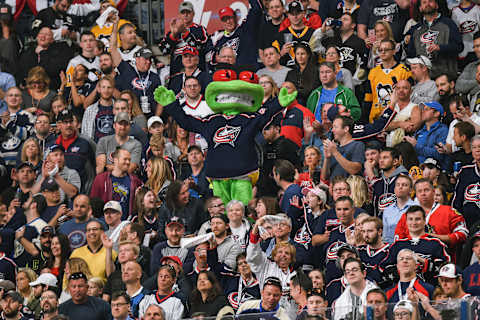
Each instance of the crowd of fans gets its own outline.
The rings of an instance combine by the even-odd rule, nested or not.
[[[168,320],[209,317],[251,319],[365,319],[370,309],[374,319],[455,319],[457,310],[448,306],[465,300],[471,319],[480,319],[480,158],[480,7],[475,0],[291,0],[249,0],[250,7],[243,21],[231,7],[217,8],[223,29],[210,34],[192,20],[197,13],[190,1],[182,2],[162,41],[147,46],[111,0],[90,3],[55,0],[53,5],[37,13],[28,34],[18,33],[10,5],[0,4],[0,299],[1,319],[67,319]],[[215,151],[216,143],[200,135],[201,129],[188,131],[172,119],[172,112],[203,119],[213,114],[205,96],[207,86],[222,73],[224,80],[242,69],[251,71],[250,81],[262,87],[264,105],[277,100],[281,88],[298,97],[258,132],[254,145],[240,147],[256,150],[258,173],[251,200],[227,198],[212,191],[213,178],[206,174],[207,153]],[[173,91],[182,110],[158,104],[153,92],[162,85]],[[244,165],[227,155],[221,168]]]

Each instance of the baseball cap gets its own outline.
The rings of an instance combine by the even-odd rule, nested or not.
[[[114,116],[114,122],[116,123],[120,122],[125,121],[130,123],[131,121],[130,115],[126,112],[121,112]]]
[[[171,260],[178,264],[181,267],[183,267],[183,264],[178,256],[165,256],[161,258],[160,263],[162,264],[167,260]]]
[[[57,121],[73,120],[73,114],[70,110],[66,109],[64,109],[59,113],[57,117]]]
[[[104,212],[109,209],[114,210],[118,212],[122,213],[122,208],[119,202],[117,201],[113,201],[113,200],[108,202],[104,205],[103,210]]]
[[[327,118],[332,122],[333,122],[338,114],[339,110],[339,107],[337,105],[333,105],[327,112]]]
[[[48,154],[49,153],[53,152],[57,150],[62,150],[60,151],[65,152],[65,150],[63,146],[59,144],[54,144],[50,146],[49,146],[47,150]]]
[[[235,15],[235,13],[233,9],[227,6],[219,10],[219,15],[220,19],[224,18],[225,17],[234,17]]]
[[[432,158],[427,158],[420,166],[422,169],[427,165],[433,166],[441,170],[441,169],[440,165],[436,159]]]
[[[50,273],[43,273],[34,281],[29,283],[30,286],[33,287],[39,285],[47,285],[50,287],[57,287],[57,277]]]
[[[46,226],[42,228],[41,233],[41,234],[45,234],[48,233],[52,235],[55,235],[55,229],[51,226]]]
[[[414,308],[410,301],[406,300],[402,300],[397,303],[396,304],[393,311],[394,313],[397,309],[402,308],[406,309],[411,313],[413,313]]]
[[[358,258],[359,255],[358,250],[353,246],[347,243],[343,243],[345,244],[341,245],[337,251],[337,256],[339,256],[343,250],[344,252],[345,250],[355,254]]]
[[[192,3],[188,1],[185,1],[181,3],[179,7],[179,13],[186,10],[192,12],[194,11],[194,8]]]
[[[439,273],[437,277],[454,278],[458,278],[456,277],[462,276],[462,271],[459,267],[452,263],[449,263],[441,267]]]
[[[190,145],[187,150],[187,153],[189,153],[193,150],[196,150],[202,153],[203,153],[203,152],[200,146],[199,146],[195,144],[194,145]]]
[[[407,63],[411,65],[414,64],[421,64],[425,66],[429,69],[433,68],[432,67],[432,64],[429,58],[425,56],[421,55],[419,56],[414,58],[406,59]]]
[[[307,188],[308,192],[312,192],[314,194],[324,203],[326,203],[327,197],[325,191],[320,188],[316,187],[312,188]]]
[[[7,292],[11,290],[15,290],[16,286],[15,285],[12,281],[8,280],[0,280],[0,288]]]
[[[198,56],[199,54],[199,53],[197,49],[194,47],[189,46],[185,47],[182,51],[182,55],[191,54],[189,55]]]
[[[287,5],[286,10],[289,13],[300,12],[304,11],[304,8],[301,2],[299,1],[292,1]]]
[[[272,277],[267,277],[264,282],[263,286],[265,287],[267,285],[273,285],[279,287],[282,291],[282,284],[279,278],[271,276]]]
[[[163,120],[159,117],[157,116],[153,116],[148,119],[147,126],[149,129],[154,123],[158,122],[162,124],[164,124]]]
[[[146,59],[149,59],[153,57],[153,54],[151,50],[147,48],[141,48],[135,53],[135,57],[142,57]]]
[[[27,166],[31,168],[33,171],[34,169],[34,167],[32,163],[25,161],[20,163],[16,166],[16,170],[18,170],[22,169],[22,168]]]
[[[41,185],[41,191],[55,191],[59,190],[59,187],[56,181],[52,178],[48,178],[44,180]]]
[[[23,304],[24,300],[24,299],[17,291],[11,290],[6,293],[5,297],[9,297],[13,300]]]
[[[442,116],[444,115],[444,111],[443,107],[439,102],[435,101],[430,101],[432,102],[428,102],[420,103],[420,107],[426,107],[431,108],[439,112],[441,115]]]
[[[12,11],[12,7],[9,5],[5,3],[0,5],[0,20],[12,20],[13,18]]]
[[[173,216],[169,218],[166,223],[166,227],[168,227],[173,224],[177,224],[183,227],[185,227],[185,225],[184,220],[177,216]]]

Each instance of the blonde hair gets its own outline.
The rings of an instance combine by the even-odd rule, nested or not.
[[[134,118],[140,115],[144,115],[140,107],[138,98],[137,97],[131,90],[124,90],[120,92],[120,96],[123,96],[121,95],[125,94],[129,95],[131,100],[132,100],[131,112],[132,118]]]
[[[352,175],[347,178],[347,182],[350,187],[351,191],[351,197],[354,203],[354,206],[360,208],[365,204],[370,202],[370,198],[367,184],[364,178],[360,176],[356,175]]]
[[[47,91],[50,84],[50,79],[47,73],[44,68],[40,66],[36,66],[29,70],[26,82],[29,87],[31,86],[31,82],[40,81],[44,83],[45,84],[45,88]]]
[[[166,181],[173,181],[171,170],[169,165],[165,159],[156,157],[154,157],[147,160],[151,162],[152,173],[145,184],[148,187],[153,191],[155,195],[157,195]]]
[[[89,284],[90,282],[94,284],[96,286],[103,292],[104,286],[105,286],[105,282],[99,277],[93,277],[88,280]]]
[[[272,251],[272,255],[271,253],[272,258],[275,258],[276,255],[281,248],[288,248],[291,258],[291,263],[289,264],[293,265],[295,263],[296,259],[296,250],[294,246],[288,242],[280,242],[278,243],[277,243]]]
[[[41,155],[41,151],[40,146],[38,142],[35,138],[31,137],[26,140],[22,147],[21,154],[21,160],[22,162],[26,162],[30,160],[27,159],[26,151],[28,144],[32,143],[35,144],[38,150],[38,152],[34,159],[33,160],[37,163],[41,160],[42,156]]]
[[[70,274],[80,272],[84,273],[87,277],[89,280],[92,276],[92,274],[87,263],[84,259],[76,257],[72,257],[74,258],[69,258],[66,263],[69,267]],[[64,284],[63,288],[68,288],[69,283],[69,279],[67,277],[65,273],[64,275],[63,284]]]
[[[395,41],[393,36],[393,32],[389,22],[383,20],[379,20],[375,23],[374,28],[378,25],[381,25],[386,29],[387,33],[388,34],[386,39],[381,39],[384,40],[388,40]]]
[[[271,83],[272,87],[272,92],[269,98],[275,97],[278,96],[279,90],[278,86],[277,85],[271,76],[267,75],[263,75],[259,77],[259,81],[262,78],[267,78],[270,83]]]
[[[23,273],[28,278],[29,282],[31,282],[35,281],[38,277],[38,276],[34,270],[30,268],[26,267],[22,268],[19,268],[17,274]],[[35,298],[34,296],[34,292],[31,288],[29,296],[25,298],[29,301],[31,301]]]

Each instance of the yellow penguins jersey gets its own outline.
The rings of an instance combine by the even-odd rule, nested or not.
[[[87,68],[88,72],[88,79],[93,82],[98,80],[101,73],[99,63],[99,57],[87,58],[81,55],[77,55],[69,61],[66,71],[66,74],[69,85],[73,80],[73,76],[74,70],[77,65],[81,64]]]
[[[104,44],[106,48],[109,48],[109,43],[110,37],[112,33],[113,28],[113,24],[111,23],[107,23],[102,27],[98,26],[100,25],[95,25],[91,30],[97,40],[101,40]],[[120,19],[119,22],[119,30],[122,25],[128,23],[132,24],[129,20]],[[121,46],[121,42],[118,34],[117,37],[117,46],[119,47]]]
[[[365,102],[371,102],[372,105],[369,117],[369,121],[371,124],[374,120],[378,119],[382,112],[390,103],[390,94],[392,93],[394,84],[401,80],[408,80],[412,81],[412,74],[408,67],[402,64],[397,64],[391,69],[383,69],[381,64],[370,70],[368,77],[369,84],[368,89],[369,90],[365,95]]]

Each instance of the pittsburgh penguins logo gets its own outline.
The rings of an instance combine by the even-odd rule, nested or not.
[[[389,84],[385,84],[379,83],[376,88],[379,104],[383,107],[389,106],[388,105],[390,101],[390,96],[393,91],[393,87]]]

